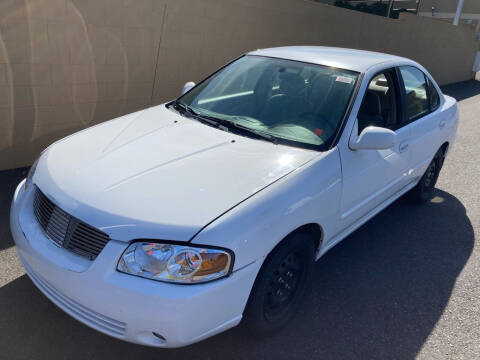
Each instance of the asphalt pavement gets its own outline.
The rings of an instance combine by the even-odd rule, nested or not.
[[[256,340],[247,336],[241,325],[220,335],[182,349],[163,349],[144,347],[120,341],[94,331],[68,316],[41,294],[25,274],[18,261],[8,225],[9,206],[15,186],[26,175],[26,168],[0,172],[0,359],[143,359],[250,359],[468,359],[480,359],[480,248],[478,244],[480,223],[480,82],[470,81],[445,87],[444,92],[459,99],[460,121],[457,139],[442,169],[434,200],[422,206],[414,206],[400,199],[355,232],[321,259],[316,265],[314,285],[298,315],[284,331],[269,339]]]

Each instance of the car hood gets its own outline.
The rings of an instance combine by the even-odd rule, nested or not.
[[[33,181],[51,199],[70,214],[106,232],[114,239],[125,241],[135,238],[149,238],[184,241],[188,241],[204,226],[239,203],[313,158],[317,152],[274,144],[270,142],[232,134],[181,116],[177,113],[161,105],[112,120],[76,133],[50,146],[40,159]]]

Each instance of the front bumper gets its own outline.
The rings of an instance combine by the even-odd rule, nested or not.
[[[54,245],[52,241],[46,237],[34,218],[32,207],[32,191],[24,191],[24,181],[17,187],[12,204],[10,218],[11,229],[19,257],[28,275],[39,289],[53,302],[68,314],[85,324],[105,334],[130,342],[146,345],[162,347],[180,347],[196,342],[233,327],[239,323],[252,286],[261,264],[259,260],[234,272],[227,278],[205,284],[187,285],[168,284],[120,273],[115,270],[118,259],[129,244],[123,242],[111,240],[95,260],[91,262]],[[165,340],[153,335],[153,331],[165,338]]]

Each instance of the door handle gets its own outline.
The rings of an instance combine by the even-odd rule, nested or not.
[[[399,152],[401,153],[405,152],[408,148],[409,144],[405,142],[404,142],[400,144],[399,147]]]
[[[443,120],[441,122],[440,120],[439,127],[441,130],[444,126],[445,128],[446,122],[447,121]]]

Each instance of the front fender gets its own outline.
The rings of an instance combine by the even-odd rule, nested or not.
[[[338,150],[334,148],[328,152],[322,153],[313,160],[243,202],[210,224],[192,239],[192,243],[199,244],[225,247],[234,251],[235,255],[234,271],[243,267],[265,256],[286,236],[300,226],[311,223],[317,223],[322,227],[324,239],[336,233],[341,190],[341,168]]]

